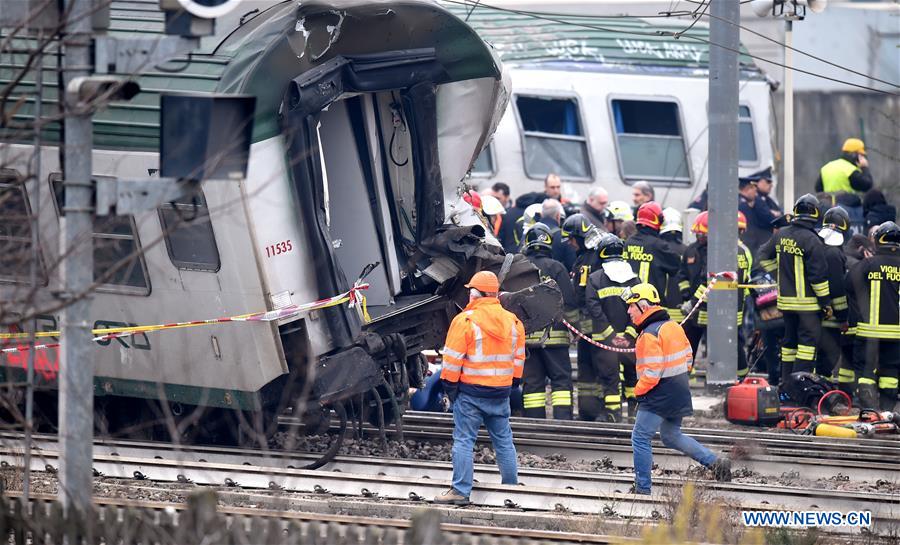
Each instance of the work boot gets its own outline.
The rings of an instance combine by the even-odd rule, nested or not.
[[[649,490],[639,489],[636,484],[632,484],[630,489],[629,492],[630,494],[643,495],[651,495],[651,491]]]
[[[615,411],[605,408],[603,408],[595,421],[601,422],[612,423],[617,423],[621,421],[621,411]]]
[[[857,395],[859,402],[859,407],[863,409],[878,409],[878,401],[879,395],[876,386],[873,384],[867,384],[858,384],[857,389]]]
[[[452,488],[433,498],[433,503],[447,505],[467,505],[470,503],[468,498],[459,493],[453,488]]]
[[[708,467],[713,473],[717,481],[724,482],[729,482],[732,480],[731,463],[731,459],[720,457]]]

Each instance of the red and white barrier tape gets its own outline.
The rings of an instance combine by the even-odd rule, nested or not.
[[[274,310],[213,319],[150,325],[113,328],[102,328],[91,330],[95,336],[92,341],[103,341],[131,336],[137,334],[166,330],[179,329],[234,322],[268,322],[295,317],[303,313],[339,305],[348,302],[350,308],[359,307],[364,318],[367,322],[371,320],[367,311],[366,299],[362,291],[368,289],[369,284],[358,279],[349,290],[338,295],[313,302],[289,306]],[[0,340],[21,339],[31,338],[31,334],[26,332],[13,332],[11,333],[0,333]],[[22,352],[31,349],[27,344],[15,347],[0,348],[0,353]],[[60,331],[36,332],[34,338],[51,337],[60,337]],[[33,349],[38,350],[60,347],[60,342],[35,345]]]
[[[737,276],[735,272],[728,271],[720,273],[709,273],[710,279],[708,284],[706,285],[697,302],[680,323],[682,326],[690,319],[707,297],[709,292],[720,278],[732,281],[736,280]],[[578,337],[586,341],[592,345],[605,350],[618,353],[631,353],[635,352],[635,348],[622,348],[609,346],[593,340],[566,320],[562,319],[563,324]]]

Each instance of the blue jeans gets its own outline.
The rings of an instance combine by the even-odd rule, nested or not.
[[[474,469],[473,451],[478,431],[483,421],[492,441],[503,484],[517,484],[517,461],[510,423],[510,407],[508,398],[478,398],[460,392],[453,406],[454,425],[452,453],[453,471],[453,488],[460,494],[468,498],[472,490]]]
[[[632,440],[636,491],[647,493],[651,490],[651,480],[652,458],[651,441],[658,429],[664,446],[682,452],[701,464],[707,467],[716,461],[717,456],[711,451],[692,438],[682,434],[681,429],[682,417],[665,418],[646,410],[639,409],[636,418],[632,434]]]

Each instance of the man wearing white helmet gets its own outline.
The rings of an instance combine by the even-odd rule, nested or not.
[[[630,205],[623,201],[613,201],[608,205],[607,212],[607,223],[606,230],[622,238],[621,232],[623,223],[635,220]]]
[[[683,224],[681,212],[672,207],[668,207],[663,210],[663,220],[659,237],[668,242],[679,255],[683,256],[687,248],[683,243]],[[684,318],[684,314],[681,309],[682,303],[681,292],[678,285],[677,275],[670,275],[662,299],[663,304],[672,319],[680,323]]]

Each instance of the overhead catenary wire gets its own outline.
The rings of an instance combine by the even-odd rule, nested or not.
[[[653,15],[631,15],[625,14],[597,16],[584,14],[570,14],[532,11],[501,7],[489,4],[479,0],[477,8],[487,9],[502,12],[515,14],[564,25],[629,35],[646,36],[668,36],[677,39],[686,38],[730,51],[789,70],[844,85],[878,93],[892,95],[898,94],[891,91],[876,88],[839,79],[791,66],[756,55],[713,42],[708,39],[689,34],[683,34],[686,30],[678,32],[667,30],[657,30],[652,32],[629,29],[613,28],[581,21],[579,19],[632,19],[669,18],[681,15],[688,15],[693,12],[687,11],[680,13],[668,13]],[[472,2],[468,0],[441,0],[443,3],[471,7]],[[837,64],[832,65],[851,72],[857,72]],[[875,81],[880,81],[875,78],[869,78]]]

